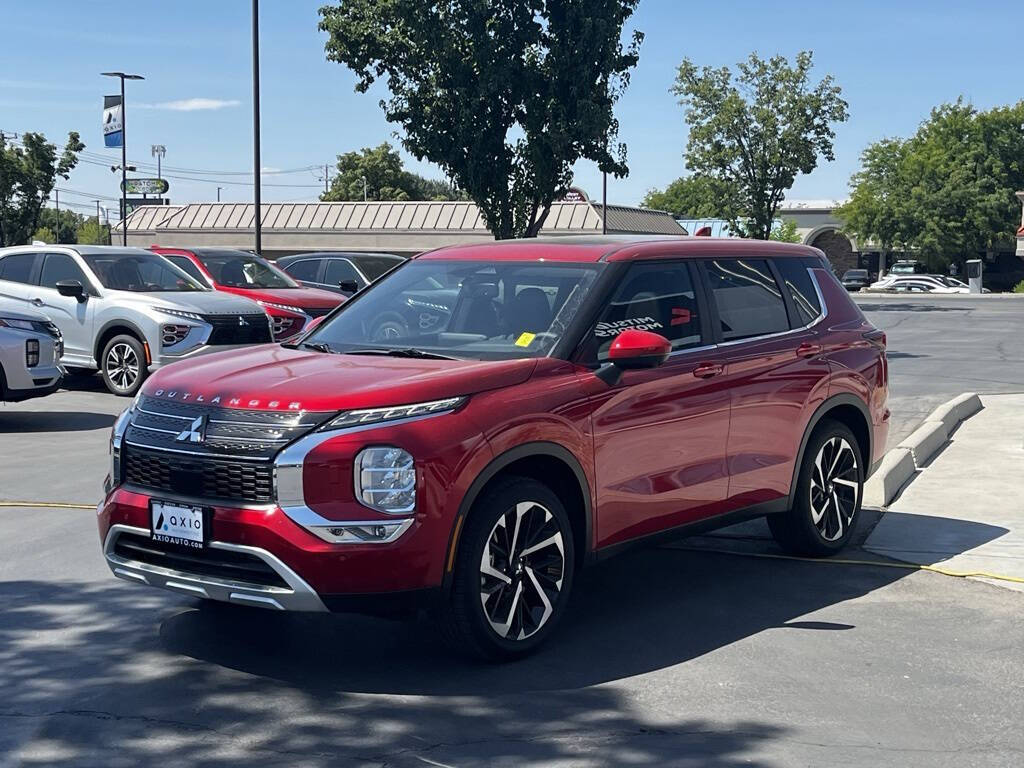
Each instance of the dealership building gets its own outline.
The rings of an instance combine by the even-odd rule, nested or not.
[[[262,204],[262,253],[272,259],[299,252],[330,250],[393,253],[406,256],[446,245],[493,242],[493,238],[474,202],[403,201],[399,202],[330,202]],[[147,247],[154,245],[186,247],[216,246],[252,248],[254,233],[254,211],[252,203],[195,203],[181,206],[143,206],[134,210],[127,219],[127,241],[130,246]],[[605,223],[602,205],[584,200],[554,203],[540,233],[543,237],[594,234],[647,234],[684,235],[688,233],[669,213],[634,207],[608,205]],[[120,223],[114,229],[113,242],[119,241]]]

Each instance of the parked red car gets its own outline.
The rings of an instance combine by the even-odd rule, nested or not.
[[[381,611],[421,606],[434,608],[447,635],[472,652],[490,659],[522,655],[545,640],[564,612],[577,570],[629,545],[766,516],[777,541],[789,552],[826,556],[844,547],[857,524],[863,483],[883,454],[888,430],[886,336],[868,323],[814,248],[718,238],[596,238],[522,241],[444,248],[414,258],[356,296],[297,343],[214,354],[157,371],[113,428],[111,473],[98,515],[106,562],[118,577],[195,596],[273,609]],[[454,292],[450,310],[408,328],[404,337],[370,337],[378,318],[413,296],[421,305]]]
[[[333,292],[303,286],[269,261],[248,252],[225,248],[173,248],[154,245],[149,249],[164,256],[203,284],[215,289],[247,297],[261,305],[272,319],[274,339],[281,342],[302,332],[313,318],[322,317],[344,302],[345,298]]]

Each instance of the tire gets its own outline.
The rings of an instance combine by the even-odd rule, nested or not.
[[[572,589],[575,561],[571,523],[559,498],[549,487],[535,480],[521,477],[507,477],[485,491],[476,501],[468,514],[458,550],[451,589],[440,615],[441,632],[451,646],[462,653],[490,661],[508,660],[524,656],[536,650],[549,636],[564,613]],[[519,557],[505,558],[509,542],[507,530],[516,520],[521,525],[517,535],[514,527],[512,544]]]
[[[769,527],[777,543],[790,554],[810,557],[825,557],[837,553],[849,542],[858,522],[863,492],[864,471],[859,443],[849,428],[840,422],[826,419],[819,424],[808,441],[797,480],[792,508],[786,512],[768,516]]]
[[[409,327],[402,316],[392,312],[387,312],[377,317],[373,323],[373,328],[370,334],[371,341],[378,342],[389,342],[408,337],[410,333]]]
[[[142,343],[134,336],[123,334],[114,337],[107,342],[101,355],[100,366],[104,382],[109,391],[117,396],[132,397],[137,393],[147,375],[145,350]]]

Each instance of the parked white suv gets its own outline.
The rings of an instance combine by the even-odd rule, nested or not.
[[[48,395],[59,387],[64,373],[58,362],[63,350],[61,335],[55,325],[38,313],[24,313],[11,310],[0,310],[0,402],[16,402],[30,398]]]
[[[209,351],[272,341],[270,321],[263,309],[248,299],[207,289],[162,256],[143,249],[77,245],[0,248],[0,309],[42,312],[63,334],[64,352],[61,362],[67,367],[101,371],[108,390],[121,396],[134,396],[148,373],[165,364]]]

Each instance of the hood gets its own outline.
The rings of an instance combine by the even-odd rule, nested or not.
[[[141,305],[141,308],[168,308],[204,314],[248,314],[263,313],[263,309],[253,301],[236,295],[209,290],[210,291],[180,292],[146,292],[110,291],[121,301],[127,304]]]
[[[311,309],[315,310],[332,309],[344,302],[345,297],[337,293],[315,288],[295,288],[277,289],[224,287],[218,285],[217,290],[254,300],[260,300],[277,304],[294,306],[303,309]]]
[[[0,298],[0,317],[35,322],[48,323],[49,319],[41,313],[19,309],[8,309],[6,303]]]
[[[265,410],[332,411],[417,403],[480,392],[520,384],[529,378],[538,362],[533,359],[502,361],[452,361],[332,354],[285,348],[278,345],[263,345],[238,350],[209,354],[161,368],[146,381],[143,391],[146,395],[195,402],[209,402],[218,397],[221,406]]]

